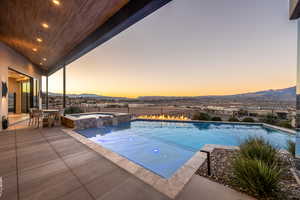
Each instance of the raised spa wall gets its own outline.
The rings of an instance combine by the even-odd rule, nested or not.
[[[112,116],[107,116],[95,117],[95,116],[80,118],[75,117],[71,115],[67,115],[62,117],[62,124],[67,127],[72,128],[78,129],[78,130],[82,129],[93,128],[99,128],[105,126],[117,126],[118,124],[131,121],[132,115],[127,113],[98,113],[100,112],[94,113],[95,112],[91,113],[80,113],[84,115],[92,114],[90,115],[97,114],[109,114]]]

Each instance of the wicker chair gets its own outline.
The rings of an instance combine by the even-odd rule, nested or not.
[[[43,127],[53,127],[54,125],[55,119],[55,115],[50,113],[43,113],[42,115],[43,121],[42,119],[43,125]]]
[[[42,111],[37,109],[31,109],[29,113],[30,117],[29,122],[29,126],[33,125],[37,125],[35,126],[39,127],[40,121],[42,118]]]

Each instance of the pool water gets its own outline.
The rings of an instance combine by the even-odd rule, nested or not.
[[[113,115],[111,114],[106,114],[96,113],[94,114],[72,114],[71,116],[81,119],[90,118],[94,118],[109,117],[113,117]]]
[[[263,127],[259,125],[251,125],[215,123],[170,122],[137,120],[114,127],[93,128],[82,130],[78,130],[77,132],[95,142],[119,154],[153,172],[165,178],[169,178],[186,162],[198,151],[206,144],[213,144],[233,146],[239,145],[239,143],[250,136],[260,136],[266,139],[279,148],[285,148],[287,139],[295,140],[295,136],[276,130]]]

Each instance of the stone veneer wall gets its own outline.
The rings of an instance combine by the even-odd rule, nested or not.
[[[128,122],[132,119],[132,115],[130,114],[120,114],[122,115],[117,115],[116,118],[119,124],[120,123]]]
[[[131,121],[132,115],[130,114],[125,114],[118,113],[114,114],[114,117],[104,117],[96,118],[92,117],[90,118],[76,119],[72,119],[67,117],[63,117],[62,120],[63,125],[64,125],[70,128],[82,129],[93,128],[97,128],[105,126],[116,126],[120,123],[128,122]]]
[[[76,120],[75,123],[75,128],[78,129],[94,128],[98,127],[97,126],[97,121],[100,119],[92,118],[87,118],[85,119]]]

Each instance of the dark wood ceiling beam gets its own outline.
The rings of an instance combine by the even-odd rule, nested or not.
[[[298,19],[300,16],[300,1],[298,0],[290,0],[290,19],[293,20]]]
[[[0,41],[8,45],[16,51],[23,55],[34,64],[42,68],[47,69],[66,56],[89,35],[94,32],[97,28],[101,26],[110,18],[129,2],[129,0],[60,0],[61,5],[54,5],[52,0],[1,0],[0,13]],[[42,23],[46,23],[50,26],[47,28],[42,27]],[[38,42],[37,38],[42,39]]]
[[[53,65],[49,67],[48,74],[49,76],[64,66],[69,64],[82,56],[93,49],[109,40],[132,25],[144,18],[158,9],[173,0],[132,0],[122,8],[113,16],[101,26],[98,28],[86,38],[78,45],[72,50],[71,50],[69,54]]]

